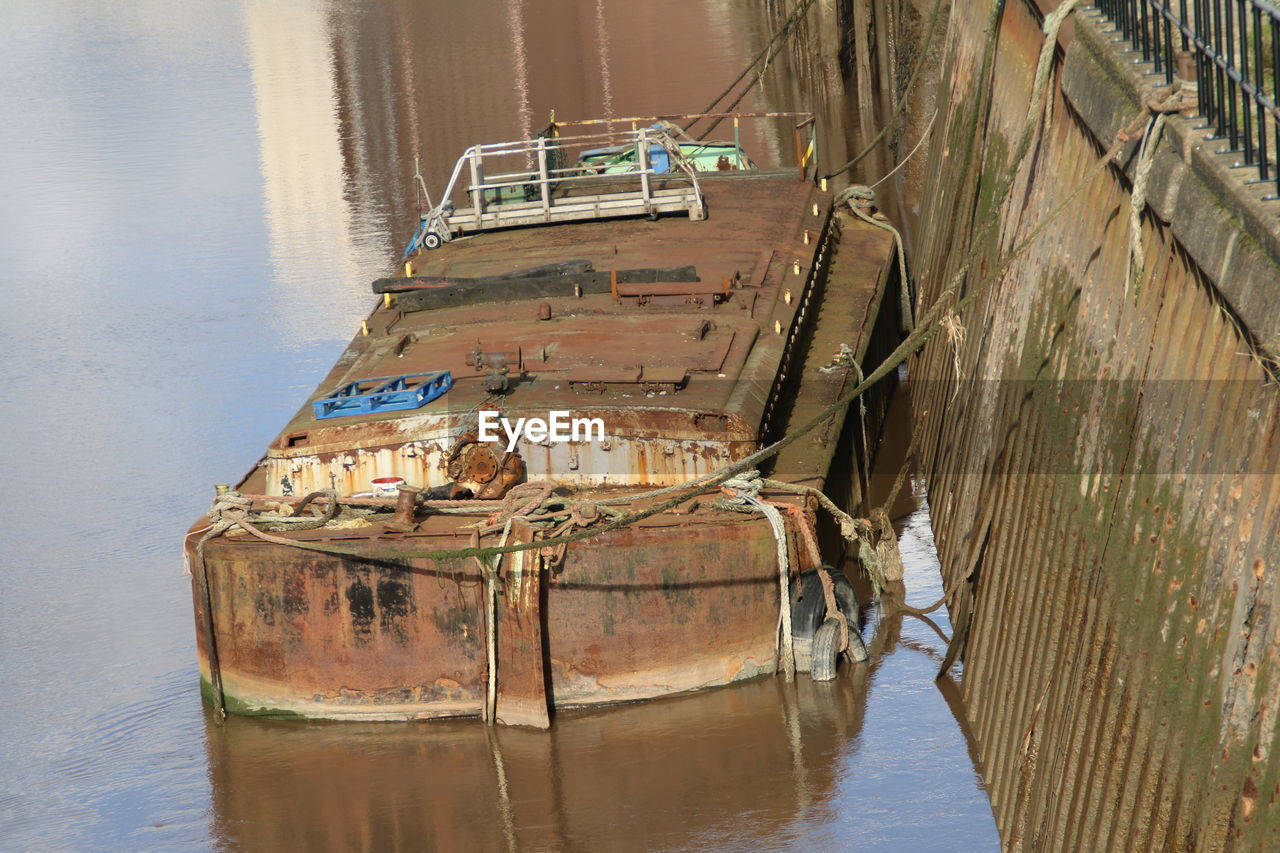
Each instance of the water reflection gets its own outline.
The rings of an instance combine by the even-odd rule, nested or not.
[[[827,803],[836,784],[838,747],[857,735],[865,695],[849,678],[830,685],[800,684],[794,692],[771,680],[694,697],[562,717],[550,733],[487,728],[473,723],[379,726],[288,725],[247,719],[208,728],[215,817],[220,835],[244,849],[283,850],[303,839],[308,850],[402,850],[415,840],[429,850],[566,849],[649,850],[706,846],[706,837],[734,837],[734,823],[743,823],[739,837],[786,837],[816,803]]]
[[[346,336],[368,309],[367,281],[385,272],[412,229],[417,208],[412,176],[414,158],[419,155],[429,191],[439,193],[462,149],[475,142],[527,138],[543,127],[554,112],[561,120],[698,111],[743,63],[766,25],[758,15],[719,1],[693,5],[675,0],[607,5],[600,0],[509,0],[470,4],[463,15],[452,0],[314,3],[242,0],[241,7],[256,110],[265,208],[273,268],[272,300],[277,332],[298,348]],[[747,140],[748,149],[777,156],[778,140],[761,136]],[[749,96],[739,109],[751,110],[756,102]]]

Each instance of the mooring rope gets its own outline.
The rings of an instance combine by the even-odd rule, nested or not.
[[[1153,116],[1150,127],[1144,135],[1138,158],[1132,191],[1129,218],[1130,233],[1129,270],[1125,278],[1125,295],[1127,296],[1131,287],[1136,291],[1143,274],[1145,261],[1142,236],[1142,215],[1146,205],[1147,188],[1150,174],[1154,161],[1154,156],[1167,119],[1167,114],[1160,113]]]
[[[792,635],[789,553],[785,524],[777,507],[760,499],[761,479],[758,471],[749,471],[726,480],[721,486],[722,491],[732,500],[751,506],[763,513],[770,525],[775,539],[777,555],[780,598],[780,633],[779,658],[786,680],[794,680],[795,671],[794,640]]]
[[[1187,105],[1179,83],[1175,82],[1163,101],[1150,103],[1152,115],[1142,141],[1137,160],[1129,210],[1130,246],[1125,284],[1126,297],[1131,287],[1136,291],[1143,274],[1145,262],[1142,233],[1142,215],[1147,205],[1148,185],[1156,154],[1169,114],[1183,110]]]
[[[929,138],[940,109],[935,108],[929,122],[914,146],[909,153],[888,172],[868,186],[873,190],[894,175],[907,164]]]
[[[768,53],[769,57],[764,63],[766,67],[776,53],[772,51],[776,42],[780,39],[790,35],[794,26],[813,4],[814,0],[807,0],[795,9],[780,27],[776,29],[768,43],[746,66],[734,81],[702,110],[703,113],[712,113],[720,102],[756,67]],[[759,82],[759,75],[755,80],[741,93],[731,106],[719,112],[731,112],[748,92]],[[702,117],[691,120],[682,130],[689,131]],[[719,120],[704,133],[709,134],[719,124]]]
[[[852,212],[865,222],[881,230],[887,231],[894,236],[899,273],[900,310],[905,330],[909,332],[914,328],[910,295],[910,285],[907,275],[904,246],[900,232],[888,221],[872,217],[869,212],[874,205],[875,193],[872,188],[861,184],[855,184],[843,190],[834,197],[833,204],[846,204]]]

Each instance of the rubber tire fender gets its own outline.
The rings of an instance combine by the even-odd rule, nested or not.
[[[793,591],[792,608],[792,634],[794,638],[806,639],[814,637],[826,618],[826,601],[818,571],[825,571],[834,581],[837,604],[852,629],[856,629],[860,622],[860,610],[852,585],[844,573],[824,565],[821,569],[810,569],[802,573],[793,584],[793,590],[798,587],[799,595],[798,601]]]
[[[811,679],[816,682],[828,682],[836,679],[839,656],[840,626],[838,619],[825,619],[818,628],[813,638],[812,651]],[[850,636],[850,644],[852,647],[856,630],[851,625]]]

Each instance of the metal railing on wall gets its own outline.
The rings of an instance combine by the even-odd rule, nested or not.
[[[1256,169],[1256,178],[1248,182],[1268,184],[1266,200],[1280,199],[1280,111],[1277,107],[1277,85],[1280,80],[1280,6],[1266,0],[1096,0],[1096,8],[1116,26],[1119,35],[1170,84],[1175,76],[1197,82],[1199,114],[1214,132],[1213,138],[1227,143],[1223,151],[1241,154],[1241,166]]]

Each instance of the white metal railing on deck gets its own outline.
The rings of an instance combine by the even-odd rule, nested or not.
[[[705,217],[705,208],[696,170],[686,160],[677,142],[662,127],[645,127],[619,133],[605,132],[565,137],[544,135],[529,140],[473,145],[457,160],[440,202],[422,216],[421,245],[432,249],[460,234],[531,224],[682,212],[697,220]],[[636,164],[623,169],[585,166],[575,155],[571,164],[564,160],[587,149],[588,145],[622,152],[634,145]],[[528,169],[487,174],[487,166],[497,165],[509,168],[514,159]],[[456,208],[452,200],[464,178],[467,207]],[[665,153],[667,168],[659,171],[654,162],[655,148]]]
[[[694,219],[705,219],[706,211],[698,171],[750,171],[758,168],[742,151],[739,120],[802,119],[794,128],[796,165],[803,180],[814,154],[816,140],[812,113],[729,113],[594,120],[550,124],[542,134],[527,140],[472,145],[457,160],[438,203],[433,203],[419,172],[416,177],[427,208],[405,253],[406,258],[421,248],[434,249],[460,235],[517,226],[682,212]],[[733,141],[703,141],[693,137],[673,122],[680,119],[712,121],[708,134],[724,119],[733,119]],[[567,127],[583,132],[561,135]],[[808,130],[808,146],[801,135]]]

